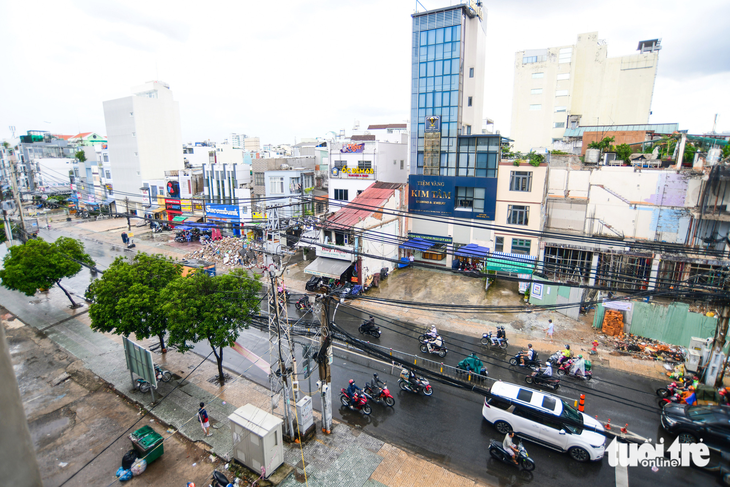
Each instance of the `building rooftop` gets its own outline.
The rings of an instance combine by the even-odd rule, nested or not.
[[[630,131],[649,131],[657,133],[670,134],[679,130],[679,123],[669,123],[667,124],[639,124],[617,125],[608,125],[582,126],[575,128],[569,128],[565,130],[564,137],[580,137],[586,132],[607,132]]]
[[[375,135],[354,135],[350,137],[351,142],[352,141],[374,141],[375,139]]]
[[[337,211],[336,213],[327,219],[326,224],[327,228],[336,228],[349,229],[361,221],[375,213],[375,209],[381,207],[390,197],[394,195],[396,189],[402,188],[404,184],[398,183],[375,182],[365,190],[346,206]]]
[[[407,125],[406,123],[403,123],[399,124],[387,124],[373,125],[369,125],[367,129],[369,130],[388,129],[407,129]]]

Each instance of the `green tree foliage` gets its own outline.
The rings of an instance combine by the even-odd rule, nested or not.
[[[617,158],[627,163],[630,163],[630,157],[632,153],[633,155],[633,150],[630,145],[626,144],[621,144],[615,147],[615,151],[617,154]]]
[[[241,269],[237,269],[229,274],[212,277],[201,271],[195,273],[188,277],[172,281],[162,293],[161,299],[169,320],[169,343],[176,345],[181,352],[192,349],[195,343],[206,339],[212,348],[218,364],[219,380],[222,386],[224,378],[222,364],[224,347],[233,345],[242,330],[248,328],[251,315],[259,309],[259,294],[261,283]]]
[[[168,316],[163,310],[162,292],[169,283],[181,276],[182,267],[174,261],[161,255],[150,255],[137,252],[131,263],[120,257],[103,273],[102,277],[91,284],[87,293],[87,298],[92,301],[89,312],[92,329],[103,332],[111,332],[129,337],[132,332],[139,339],[145,339],[154,336],[159,337],[161,350],[165,350],[164,334],[168,326]]]
[[[75,158],[81,162],[85,162],[86,160],[86,156],[84,151],[82,150],[80,150],[75,153]]]
[[[722,148],[722,158],[725,158],[730,157],[730,143]]]
[[[68,292],[60,284],[61,279],[74,276],[82,270],[82,263],[91,266],[96,265],[89,255],[85,253],[83,244],[77,240],[65,237],[59,237],[55,242],[50,243],[40,239],[32,239],[22,245],[11,247],[9,253],[4,259],[4,269],[0,270],[0,278],[3,286],[9,289],[19,291],[29,296],[33,296],[39,289],[49,289],[55,284],[63,291],[71,302],[73,307],[78,307]]]
[[[609,148],[614,141],[615,143],[615,139],[612,135],[612,137],[604,137],[600,142],[598,141],[591,142],[587,148],[594,149],[598,149],[604,152],[609,149]]]
[[[530,153],[529,156],[529,163],[534,167],[538,167],[543,161],[544,163],[544,155],[535,153]]]

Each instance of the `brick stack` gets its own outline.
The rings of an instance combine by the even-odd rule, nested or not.
[[[604,316],[602,327],[602,331],[607,335],[612,336],[622,335],[624,326],[623,319],[623,315],[621,311],[613,310],[606,310]]]

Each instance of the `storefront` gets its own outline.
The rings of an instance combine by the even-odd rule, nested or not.
[[[452,269],[466,271],[474,271],[478,272],[484,269],[485,262],[489,253],[489,248],[483,247],[473,243],[460,247],[454,252],[455,257],[452,262]]]
[[[175,220],[175,217],[182,216],[182,212],[181,201],[178,199],[168,199],[164,199],[166,212],[167,212],[167,217],[170,222],[175,222],[180,220]],[[184,218],[181,220],[184,221]]]
[[[421,234],[408,233],[409,240],[398,247],[406,251],[405,256],[413,255],[415,261],[444,266],[446,265],[447,251],[453,240],[451,237],[445,237]]]
[[[241,236],[241,230],[242,226],[240,218],[240,207],[233,205],[209,204],[206,208],[206,219],[210,222],[220,222],[221,233],[224,235],[228,235]]]

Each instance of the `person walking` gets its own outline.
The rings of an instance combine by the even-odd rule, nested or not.
[[[208,414],[204,407],[204,403],[200,401],[200,407],[197,415],[203,429],[206,437],[211,437],[213,432],[209,433],[209,429],[210,427]]]
[[[554,330],[554,325],[552,319],[548,319],[548,325],[545,329],[547,337],[549,338],[551,342],[552,342]]]
[[[128,244],[129,238],[126,232],[122,232],[121,236],[123,243],[126,246]]]

